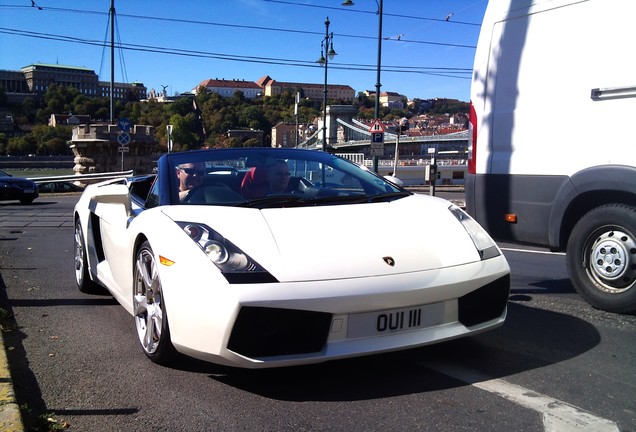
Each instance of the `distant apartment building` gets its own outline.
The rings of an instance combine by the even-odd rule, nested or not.
[[[147,95],[147,89],[143,83],[137,82],[131,83],[114,83],[113,88],[113,100],[139,100],[146,99]],[[101,97],[110,97],[110,82],[106,81],[99,81],[99,93]]]
[[[10,101],[18,100],[27,95],[41,96],[48,90],[51,85],[56,85],[75,88],[81,93],[91,97],[109,97],[111,84],[109,81],[99,81],[97,74],[91,69],[80,67],[55,65],[51,64],[34,64],[24,67],[19,71],[0,71],[0,83],[4,88]],[[113,87],[113,98],[117,100],[136,100],[146,98],[146,87],[140,82],[126,83],[114,82]]]
[[[235,79],[229,80],[215,78],[217,79],[209,79],[201,82],[193,91],[196,95],[202,87],[204,89],[209,93],[215,93],[225,97],[232,97],[236,91],[241,91],[246,99],[253,99],[262,94],[262,88],[255,83],[248,81]]]
[[[279,147],[287,148],[296,146],[296,133],[298,133],[298,140],[299,142],[303,141],[306,129],[308,128],[304,125],[299,125],[297,130],[295,124],[280,122],[271,128],[271,143],[272,147]]]
[[[301,83],[295,82],[280,82],[273,79],[269,76],[264,76],[256,82],[262,90],[264,96],[274,96],[282,93],[287,90],[296,91],[301,90],[304,97],[313,100],[324,100],[324,84]],[[351,103],[355,100],[355,90],[351,87],[347,85],[333,84],[327,84],[327,98],[333,100],[340,100]]]
[[[393,109],[401,109],[405,107],[403,101],[404,97],[398,93],[394,92],[381,92],[380,97],[380,106],[387,107]]]
[[[391,108],[400,109],[404,108],[404,101],[405,97],[395,92],[381,92],[380,94],[379,105],[385,107]],[[376,92],[371,90],[366,90],[362,93],[370,98],[375,98]]]

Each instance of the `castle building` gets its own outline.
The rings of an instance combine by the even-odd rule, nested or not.
[[[27,96],[41,96],[48,90],[51,85],[56,85],[75,88],[81,93],[91,97],[110,97],[110,81],[100,81],[95,71],[87,68],[71,66],[65,66],[50,64],[34,64],[23,67],[20,71],[10,71],[4,70],[0,71],[0,83],[5,89],[9,101],[19,101]],[[147,88],[141,82],[126,83],[114,82],[113,87],[113,100],[137,100],[146,98]]]

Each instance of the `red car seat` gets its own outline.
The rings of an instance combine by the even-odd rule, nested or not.
[[[260,166],[262,167],[252,167],[245,175],[241,184],[241,194],[247,199],[262,197],[268,193],[269,187],[267,176],[267,167]]]

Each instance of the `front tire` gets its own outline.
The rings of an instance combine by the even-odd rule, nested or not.
[[[152,361],[158,364],[167,364],[173,359],[176,352],[171,342],[170,334],[161,283],[158,272],[155,257],[149,243],[145,241],[136,253],[133,284],[133,304],[134,318],[139,341],[146,356]]]
[[[618,313],[628,313],[636,311],[636,207],[620,204],[608,204],[593,209],[583,216],[575,226],[569,238],[567,249],[568,272],[575,288],[584,299],[594,307],[606,311]]]

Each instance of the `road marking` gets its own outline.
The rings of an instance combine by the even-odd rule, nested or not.
[[[551,397],[499,379],[495,379],[476,371],[457,365],[435,362],[420,362],[420,365],[469,384],[478,388],[497,395],[541,414],[545,432],[619,432],[619,428],[615,422],[595,416],[577,407]]]

